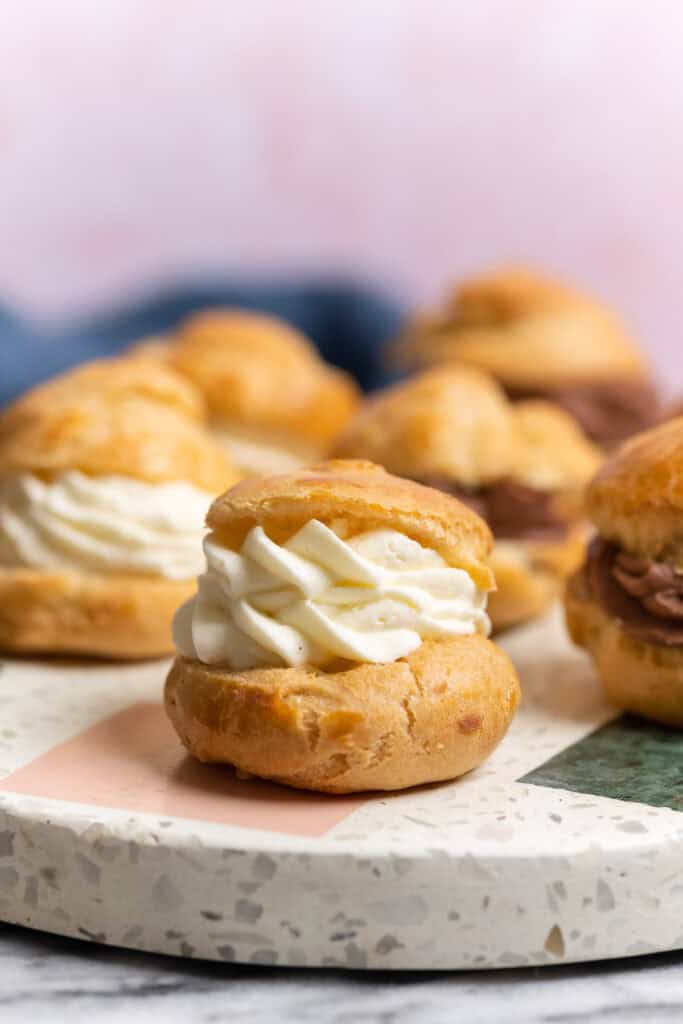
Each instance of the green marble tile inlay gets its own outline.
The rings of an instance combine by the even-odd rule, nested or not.
[[[683,733],[629,716],[625,716],[604,726],[582,740],[569,747],[523,777],[520,782],[666,807],[683,812]]]

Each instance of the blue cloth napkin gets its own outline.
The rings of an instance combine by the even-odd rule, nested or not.
[[[142,337],[169,329],[194,310],[214,306],[237,306],[272,313],[285,319],[300,329],[316,343],[325,359],[352,373],[366,391],[388,383],[389,377],[381,355],[384,343],[397,333],[404,313],[399,303],[379,293],[355,284],[316,282],[294,284],[285,282],[269,284],[236,283],[189,284],[161,291],[115,312],[106,313],[87,321],[53,330],[39,329],[0,308],[0,404],[4,404],[32,385],[84,360],[115,354]]]

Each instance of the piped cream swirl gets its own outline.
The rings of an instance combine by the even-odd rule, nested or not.
[[[344,541],[320,521],[312,520],[281,546],[269,538],[260,525],[248,532],[239,553],[221,546],[213,534],[203,540],[208,570],[199,580],[198,594],[179,609],[174,624],[174,638],[180,653],[210,665],[224,665],[238,670],[261,666],[322,665],[338,657],[358,662],[388,663],[417,650],[423,640],[489,632],[490,625],[486,612],[486,596],[465,570],[451,566],[437,553],[395,530],[372,530]]]
[[[31,567],[56,571],[148,575],[176,580],[193,578],[206,568],[201,548],[205,518],[212,496],[185,482],[150,483],[119,476],[90,477],[72,470],[49,482],[25,473],[0,482],[0,566]]]

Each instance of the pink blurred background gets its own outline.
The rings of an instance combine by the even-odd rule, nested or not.
[[[355,3],[329,0],[3,0],[0,9],[0,297],[37,317],[74,316],[176,276],[312,271],[349,273],[394,290],[412,302],[434,299],[452,277],[502,261],[525,260],[568,276],[618,305],[645,340],[668,387],[683,385],[679,299],[683,258],[683,5],[667,0],[365,0]]]

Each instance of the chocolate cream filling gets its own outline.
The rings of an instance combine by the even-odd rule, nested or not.
[[[495,537],[501,539],[514,539],[558,542],[565,539],[569,528],[566,519],[557,511],[554,494],[534,489],[508,477],[483,488],[468,490],[449,478],[434,475],[420,480],[423,484],[453,495],[486,520]]]
[[[598,444],[607,445],[615,443],[656,423],[659,415],[659,405],[656,391],[651,381],[646,378],[638,379],[627,379],[622,378],[609,381],[594,381],[556,387],[504,385],[508,397],[513,401],[535,398],[550,400],[561,406],[578,421],[587,435]]]
[[[614,544],[597,537],[590,543],[583,573],[589,596],[601,604],[610,615],[620,620],[623,629],[642,642],[663,646],[683,646],[683,574],[666,563],[630,555]]]

